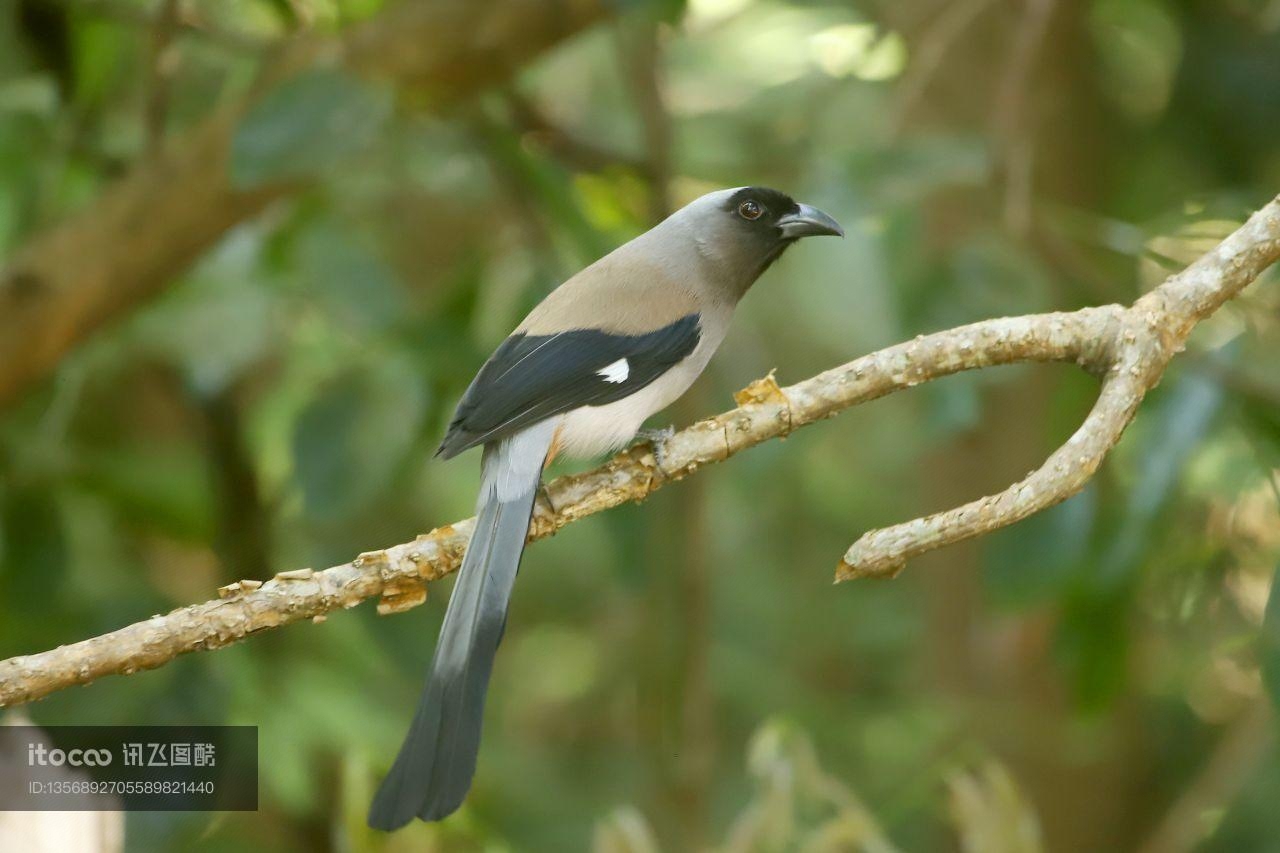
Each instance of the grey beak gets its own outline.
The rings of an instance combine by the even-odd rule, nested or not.
[[[840,225],[828,214],[807,204],[799,204],[799,210],[779,218],[777,224],[784,238],[797,238],[822,235],[844,236],[844,232]]]

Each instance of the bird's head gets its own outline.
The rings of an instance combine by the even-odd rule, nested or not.
[[[781,191],[759,186],[749,186],[713,192],[696,199],[672,217],[671,222],[693,237],[699,253],[721,269],[727,285],[743,292],[791,245],[801,238],[820,235],[843,236],[844,230],[830,215],[812,206],[797,202]]]

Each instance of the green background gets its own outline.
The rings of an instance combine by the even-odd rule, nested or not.
[[[834,215],[849,236],[800,244],[757,283],[704,379],[655,427],[729,409],[732,392],[775,368],[784,385],[914,335],[988,317],[1129,301],[1207,249],[1280,189],[1280,2],[1273,0],[666,1],[620,4],[616,15],[532,62],[507,86],[430,113],[414,89],[318,66],[277,85],[237,127],[230,170],[238,186],[307,178],[308,188],[234,229],[159,296],[95,336],[0,417],[0,657],[45,650],[213,596],[216,586],[307,566],[323,568],[471,514],[479,459],[431,459],[457,398],[494,345],[555,284],[702,191],[751,183],[775,186]],[[1201,326],[1096,478],[1078,497],[1006,531],[920,558],[896,581],[830,585],[834,563],[860,533],[999,490],[1037,465],[1079,425],[1097,385],[1072,367],[996,368],[923,386],[765,444],[633,505],[589,519],[529,548],[493,681],[478,775],[465,809],[447,823],[383,837],[363,828],[363,813],[412,713],[450,583],[434,585],[427,606],[380,619],[371,604],[138,674],[63,691],[25,709],[37,724],[237,723],[260,727],[262,808],[257,814],[129,814],[128,850],[877,850],[1037,850],[1090,850],[1280,850],[1280,772],[1268,696],[1280,693],[1280,604],[1266,605],[1280,553],[1280,293],[1274,273]],[[0,261],[154,154],[152,3],[0,0]],[[161,135],[167,143],[252,84],[273,42],[298,31],[338,32],[380,12],[380,0],[188,0],[201,25],[173,38]]]

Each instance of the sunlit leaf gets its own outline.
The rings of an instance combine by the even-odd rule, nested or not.
[[[810,735],[793,724],[773,719],[759,728],[748,747],[747,766],[756,780],[756,794],[735,819],[723,853],[748,853],[797,850],[803,853],[834,853],[850,849],[871,853],[893,853],[897,850],[849,784],[824,772]]]
[[[20,113],[24,112],[42,116],[51,116],[58,106],[58,94],[56,82],[47,75],[30,75],[0,83],[0,113],[11,112]]]
[[[643,816],[635,808],[623,807],[616,810],[596,824],[592,842],[592,853],[659,853],[660,848],[652,829]]]
[[[1148,119],[1159,115],[1169,99],[1182,51],[1181,33],[1170,11],[1158,0],[1096,0],[1089,20],[1105,84],[1103,91],[1134,118]]]
[[[864,80],[877,81],[892,79],[902,73],[906,60],[906,45],[901,36],[895,32],[881,33],[873,23],[839,24],[811,36],[810,44],[814,59],[824,72],[833,77],[854,76]]]
[[[964,853],[1039,853],[1043,848],[1039,824],[1034,808],[1005,766],[991,759],[978,772],[954,772],[947,780],[950,797],[950,811]]]

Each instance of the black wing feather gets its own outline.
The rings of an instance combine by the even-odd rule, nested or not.
[[[698,314],[690,314],[656,331],[639,335],[614,334],[595,329],[576,329],[553,335],[514,335],[506,340],[487,361],[462,397],[438,454],[448,459],[469,448],[513,433],[526,426],[585,405],[602,405],[625,398],[648,385],[696,349],[700,336]],[[623,382],[610,382],[597,372],[625,357],[630,371]]]

